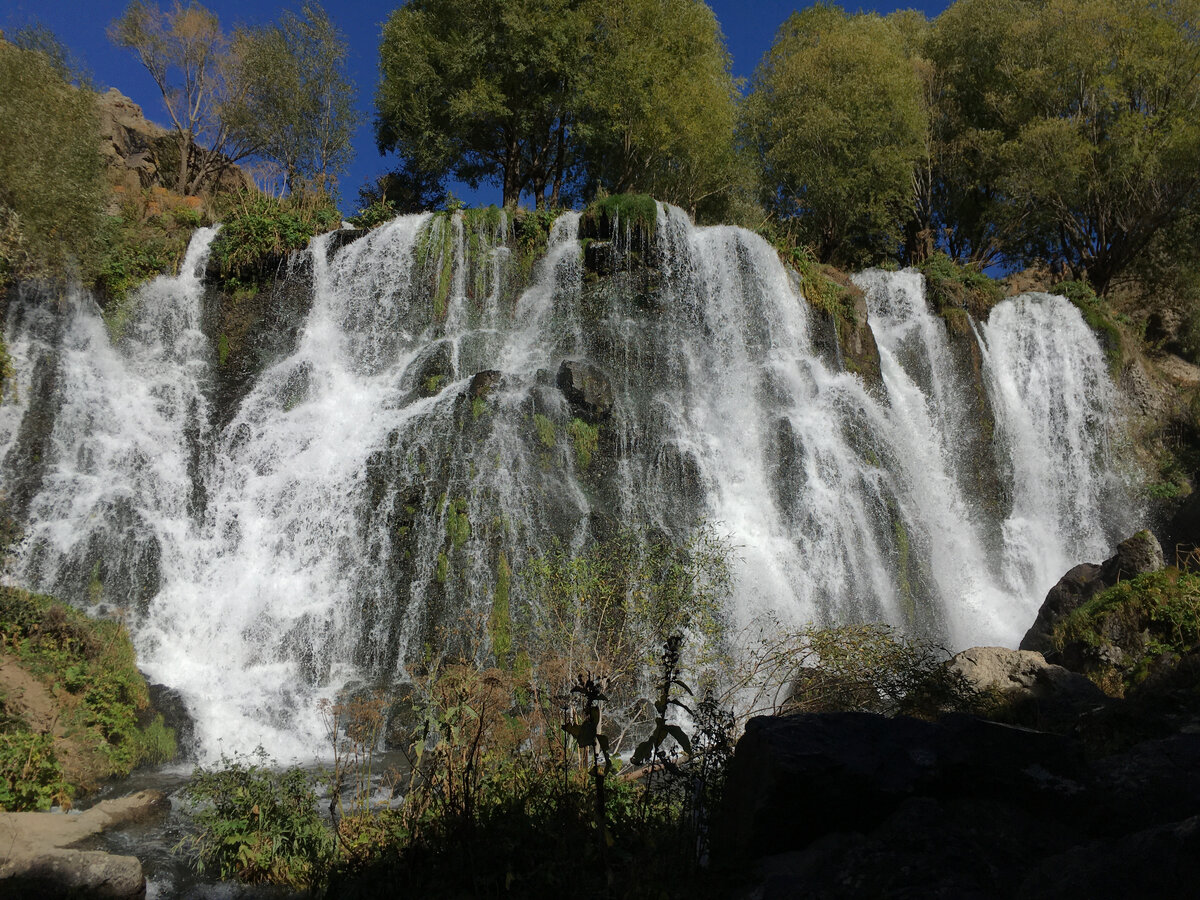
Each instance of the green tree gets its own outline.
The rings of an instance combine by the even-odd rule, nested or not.
[[[581,41],[587,25],[573,0],[414,0],[391,14],[384,26],[381,47],[381,82],[376,99],[376,137],[381,152],[395,151],[411,172],[449,173],[475,187],[484,180],[500,180],[504,205],[515,205],[523,191],[533,192],[539,206],[557,199],[568,177],[573,80],[578,70]]]
[[[134,0],[107,31],[114,44],[134,52],[155,81],[173,127],[177,155],[175,189],[182,194],[194,194],[226,165],[255,151],[254,132],[244,127],[246,120],[236,115],[222,116],[222,110],[240,111],[244,86],[233,77],[235,66],[227,35],[221,30],[217,16],[196,2],[184,6],[176,0],[169,11],[162,11],[156,4]]]
[[[1200,193],[1200,42],[1197,38],[1200,4],[1193,0],[1051,0],[1037,7],[1015,36],[1012,56],[1018,60],[1017,92],[1020,128],[1010,149],[1012,161],[1006,182],[1009,196],[1024,218],[1022,255],[1059,258],[1077,279],[1086,276],[1100,294],[1145,250],[1155,235],[1178,218]]]
[[[237,129],[256,135],[257,154],[280,167],[285,190],[294,191],[303,179],[327,190],[332,188],[352,157],[351,137],[355,126],[355,88],[348,76],[346,64],[348,43],[318,2],[306,2],[299,13],[284,11],[279,24],[240,32],[234,41],[238,80],[244,87],[240,107],[227,113],[238,116]]]
[[[47,55],[0,41],[0,152],[0,282],[11,277],[46,278],[60,275],[73,262],[86,269],[99,222],[100,207],[104,190],[95,94],[70,86]]]
[[[730,60],[718,22],[708,6],[698,0],[597,0],[588,6],[588,16],[595,24],[588,43],[588,71],[578,84],[579,125],[576,133],[583,145],[589,181],[614,193],[642,192],[682,206],[693,212],[746,182],[734,150],[734,133],[738,116],[738,86],[730,72]]]
[[[788,18],[756,73],[747,106],[748,134],[760,161],[767,204],[793,236],[811,247],[820,261],[857,265],[896,255],[899,248],[901,223],[912,214],[914,168],[923,151],[926,114],[921,102],[921,86],[903,48],[902,35],[895,24],[874,15],[848,15],[836,6],[820,4]]]

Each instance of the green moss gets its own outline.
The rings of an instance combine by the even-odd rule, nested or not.
[[[230,354],[230,343],[228,338],[225,334],[221,334],[218,338],[217,346],[218,356],[218,363],[221,367],[225,367]]]
[[[945,319],[951,328],[963,328],[966,312],[982,320],[990,309],[1004,298],[1004,291],[1000,284],[972,266],[960,264],[939,250],[930,256],[918,266],[926,281],[927,298],[934,311]]]
[[[1108,690],[1126,689],[1141,680],[1156,660],[1167,654],[1183,655],[1200,641],[1200,576],[1170,567],[1121,582],[1076,609],[1054,627],[1050,638],[1060,652],[1073,643],[1096,649],[1108,646],[1119,648],[1125,660],[1120,667],[1110,663],[1089,664],[1088,675]],[[1098,654],[1089,654],[1089,658],[1100,658]]]
[[[486,401],[482,397],[477,397],[472,400],[471,408],[473,420],[477,420],[486,413],[487,409]]]
[[[95,606],[102,602],[103,598],[103,585],[100,576],[100,564],[98,560],[94,565],[90,575],[87,592],[89,605]]]
[[[460,497],[448,504],[446,519],[447,535],[451,545],[455,550],[460,547],[471,537],[471,527],[467,510],[468,505],[466,498]]]
[[[434,374],[427,377],[422,384],[422,388],[424,396],[432,396],[438,393],[446,380],[445,374]]]
[[[3,334],[0,334],[0,402],[4,401],[7,395],[13,400],[17,400],[16,381],[16,370],[4,339]]]
[[[493,597],[492,609],[489,619],[489,635],[493,652],[499,665],[506,666],[513,649],[512,626],[510,608],[511,571],[506,556],[501,553],[497,567],[496,582]]]
[[[542,445],[547,448],[554,448],[557,442],[556,428],[554,422],[547,417],[539,413],[535,413],[533,418],[536,432],[539,440]]]
[[[568,426],[568,432],[575,450],[578,468],[585,471],[589,468],[593,455],[596,451],[598,446],[599,426],[590,425],[579,418],[573,418]]]
[[[916,613],[912,583],[910,574],[911,550],[909,538],[907,530],[899,516],[893,516],[893,528],[896,540],[898,589],[903,612],[908,622],[914,621]]]
[[[517,271],[522,282],[526,282],[531,276],[535,262],[544,255],[547,249],[550,231],[558,215],[557,211],[518,209],[513,212],[513,233],[517,254]]]
[[[444,551],[438,554],[435,572],[435,580],[440,584],[445,584],[448,578],[449,570],[449,559]]]

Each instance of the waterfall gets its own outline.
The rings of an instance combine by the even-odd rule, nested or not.
[[[1081,559],[1097,559],[1137,519],[1111,455],[1113,390],[1093,335],[1067,301],[1036,295],[1005,302],[954,345],[928,307],[919,274],[874,271],[856,277],[866,295],[883,383],[873,386],[838,365],[792,275],[765,240],[735,227],[696,228],[680,210],[660,206],[652,240],[619,222],[612,241],[583,236],[578,213],[559,215],[535,259],[523,250],[527,226],[501,213],[403,216],[342,247],[334,235],[321,236],[307,250],[313,274],[310,306],[294,343],[267,361],[229,410],[218,410],[219,355],[204,327],[205,290],[201,277],[214,229],[201,229],[179,275],[151,282],[136,297],[136,312],[115,340],[93,301],[75,294],[62,305],[29,296],[12,304],[6,333],[19,372],[19,399],[0,406],[0,458],[7,492],[25,531],[13,577],[19,582],[128,619],[144,670],[181,691],[196,720],[202,758],[263,744],[281,759],[316,754],[325,738],[316,703],[348,686],[401,676],[426,647],[453,640],[454,625],[484,619],[511,574],[557,547],[578,550],[627,526],[684,541],[696,522],[707,521],[736,548],[731,633],[766,614],[787,624],[886,621],[957,647],[982,641],[1015,645],[1052,581]],[[511,578],[514,616],[521,616],[520,577]],[[980,402],[994,423],[981,431]]]

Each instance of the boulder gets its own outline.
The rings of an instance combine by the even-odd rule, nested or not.
[[[475,374],[470,381],[468,389],[468,395],[472,400],[479,399],[484,399],[489,396],[502,379],[502,373],[496,370],[484,370]]]
[[[578,417],[591,424],[597,424],[610,418],[614,402],[614,395],[608,378],[600,368],[586,361],[565,360],[561,364],[557,374],[556,383]]]
[[[178,755],[185,759],[192,759],[195,745],[195,723],[180,692],[176,689],[162,684],[152,683],[147,685],[152,709],[162,715],[164,724],[175,732]]]
[[[1113,586],[1120,580],[1127,580],[1141,574],[1163,568],[1164,560],[1161,547],[1152,533],[1142,530],[1118,545],[1116,554],[1099,565],[1084,563],[1073,568],[1048,592],[1035,621],[1020,642],[1019,649],[1039,652],[1054,660],[1051,634],[1056,623],[1103,591]]]
[[[1083,675],[1047,662],[1040,652],[995,647],[975,647],[958,653],[948,664],[948,669],[960,675],[979,691],[991,694],[1004,706],[1005,719],[1053,731],[1069,731],[1077,721],[1079,716],[1104,706],[1109,699],[1093,682]]]
[[[0,844],[5,848],[0,860],[0,896],[27,897],[53,897],[140,898],[145,896],[145,879],[140,861],[134,857],[74,849],[72,846],[109,828],[141,821],[164,814],[169,807],[168,799],[159,791],[143,791],[125,797],[102,801],[82,813],[60,814],[40,812],[0,813]]]

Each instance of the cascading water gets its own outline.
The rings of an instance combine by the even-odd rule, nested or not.
[[[202,757],[262,744],[282,758],[316,753],[324,735],[315,704],[349,682],[397,675],[460,619],[484,616],[502,592],[520,616],[520,572],[554,545],[577,549],[630,525],[681,541],[700,518],[711,520],[739,548],[732,622],[744,625],[764,611],[789,623],[882,620],[962,646],[982,640],[1015,644],[1048,586],[1073,562],[1102,555],[1133,517],[1103,447],[1112,391],[1094,338],[1069,303],[1039,296],[1004,302],[979,329],[982,364],[997,436],[985,464],[962,460],[979,429],[973,375],[954,359],[943,325],[926,309],[919,275],[862,274],[883,371],[882,390],[837,367],[813,336],[812,314],[770,245],[739,228],[695,228],[679,210],[662,207],[650,241],[618,225],[614,241],[581,238],[579,213],[557,218],[544,255],[526,272],[507,216],[405,216],[340,249],[331,235],[312,242],[313,299],[295,345],[260,372],[233,409],[214,411],[218,361],[203,333],[201,269],[213,231],[197,233],[180,276],[145,287],[134,318],[114,345],[90,300],[78,297],[61,310],[31,300],[12,304],[7,333],[21,377],[20,400],[0,406],[6,490],[25,531],[16,580],[82,602],[125,605],[146,672],[182,692],[196,719]],[[986,503],[977,486],[982,468],[1002,486]]]

